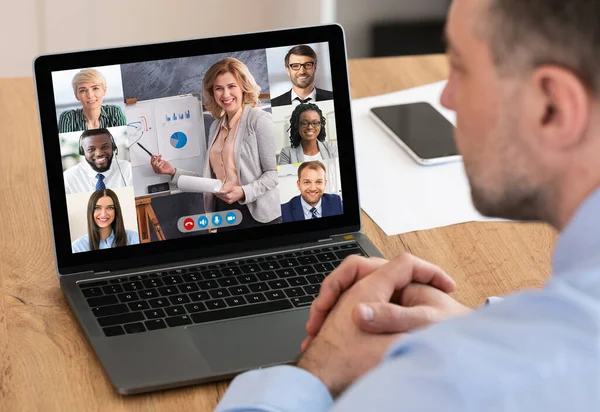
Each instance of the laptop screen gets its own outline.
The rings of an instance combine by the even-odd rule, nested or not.
[[[343,215],[344,205],[340,171],[329,47],[328,42],[321,42],[233,52],[53,71],[52,77],[72,253],[80,253],[195,236],[209,236],[213,234]]]

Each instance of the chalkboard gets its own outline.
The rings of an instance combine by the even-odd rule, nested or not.
[[[158,60],[146,62],[121,65],[121,71],[124,99],[134,98],[140,101],[162,98],[187,94],[197,94],[202,92],[202,82],[205,72],[216,62],[226,57],[233,57],[246,64],[248,68],[261,88],[261,93],[269,93],[268,71],[266,53],[265,49],[248,51],[216,54],[183,58]]]

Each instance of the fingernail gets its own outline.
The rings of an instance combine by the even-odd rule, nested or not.
[[[365,304],[360,304],[359,310],[362,318],[366,321],[371,323],[374,319],[374,314],[373,309],[369,306]]]

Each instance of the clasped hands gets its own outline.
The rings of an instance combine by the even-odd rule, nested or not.
[[[327,386],[332,396],[336,397],[358,378],[380,362],[388,348],[401,334],[443,319],[468,313],[470,309],[455,300],[447,294],[455,289],[455,284],[451,277],[436,266],[409,254],[404,254],[388,262],[384,259],[350,256],[323,281],[319,295],[311,305],[309,319],[306,326],[308,336],[301,344],[302,355],[296,365],[313,374]]]

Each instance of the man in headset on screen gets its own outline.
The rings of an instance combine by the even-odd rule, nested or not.
[[[64,181],[66,194],[85,192],[132,185],[132,179],[131,162],[117,159],[118,150],[113,137],[107,128],[103,128],[83,131],[79,141],[79,154],[85,158],[85,162],[80,163],[64,171]]]

